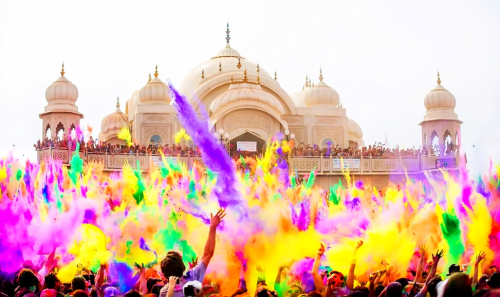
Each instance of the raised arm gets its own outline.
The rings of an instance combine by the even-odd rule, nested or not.
[[[476,286],[478,282],[478,274],[479,266],[480,262],[486,258],[486,254],[484,252],[480,252],[476,257],[476,259],[474,267],[474,274],[472,282],[472,285],[473,291]]]
[[[353,289],[355,274],[354,274],[356,263],[356,258],[358,249],[363,245],[363,241],[359,241],[356,246],[354,250],[353,257],[349,271],[346,282],[347,287],[351,290]]]
[[[290,269],[292,262],[290,262],[288,263],[280,266],[278,271],[274,285],[274,290],[277,292],[278,296],[279,297],[283,297],[281,285],[281,280],[282,272],[283,272],[285,268]]]
[[[428,284],[434,277],[436,273],[436,268],[437,270],[438,263],[442,257],[444,252],[444,250],[438,251],[440,250],[437,250],[436,255],[432,254],[433,260],[433,264],[430,271],[426,281],[422,289],[416,296],[425,296],[428,290]]]
[[[427,248],[424,246],[426,245],[421,245],[420,248],[420,260],[418,264],[415,279],[415,283],[418,282],[422,282],[423,280],[422,278],[424,266],[426,262],[425,263],[427,256]]]
[[[312,273],[315,286],[317,292],[323,292],[323,291],[325,287],[322,279],[319,273],[319,269],[321,258],[323,255],[325,251],[323,244],[321,244],[321,246],[316,256],[313,266]]]
[[[216,232],[217,228],[222,221],[226,214],[224,209],[220,209],[214,217],[211,213],[211,221],[209,235],[205,246],[204,253],[202,257],[201,262],[203,262],[206,269],[208,266],[210,261],[213,256],[215,251],[216,239]]]

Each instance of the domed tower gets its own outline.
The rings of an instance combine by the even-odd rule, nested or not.
[[[423,121],[419,124],[422,126],[422,147],[426,147],[429,153],[433,153],[437,155],[442,155],[455,149],[459,150],[461,145],[460,127],[463,122],[458,119],[458,115],[454,111],[456,104],[456,100],[453,94],[444,88],[441,83],[439,72],[437,74],[438,78],[436,87],[425,96],[424,103],[426,110]]]
[[[61,76],[46,89],[46,99],[48,103],[44,110],[45,111],[38,116],[43,120],[42,129],[42,139],[47,137],[54,140],[58,138],[68,137],[73,129],[80,125],[80,121],[83,117],[75,103],[78,98],[78,88],[65,77],[64,62],[62,65]]]
[[[127,115],[123,113],[120,109],[119,98],[117,98],[116,108],[115,112],[105,117],[101,122],[101,130],[99,134],[99,140],[103,142],[111,143],[116,144],[125,144],[125,141],[118,138],[118,135],[124,126],[127,130],[129,128]]]

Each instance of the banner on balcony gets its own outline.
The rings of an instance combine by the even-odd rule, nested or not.
[[[257,142],[250,142],[238,141],[237,144],[237,150],[240,151],[256,152],[257,150]]]
[[[152,160],[152,163],[156,166],[160,168],[166,167],[165,166],[161,156],[151,156]],[[177,158],[175,157],[165,156],[166,161],[174,164],[177,164]]]
[[[344,160],[338,159],[333,159],[333,169],[342,169],[342,160],[345,169],[360,169],[360,159],[342,159]]]

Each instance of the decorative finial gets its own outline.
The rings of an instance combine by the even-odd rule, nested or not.
[[[277,73],[275,69],[274,76],[274,80],[277,80]]]
[[[204,76],[204,69],[202,69],[201,79],[202,78],[203,80]]]
[[[148,84],[151,80],[151,74],[149,73]]]
[[[244,77],[243,82],[247,82],[248,81],[247,76],[247,72],[245,68],[244,73]]]
[[[221,61],[220,60],[219,67],[219,71],[222,71],[221,65]]]
[[[227,22],[226,38],[227,44],[231,43],[230,42],[230,37],[229,32],[230,34],[229,25]]]
[[[261,72],[260,71],[259,62],[257,65],[257,73]]]
[[[309,86],[312,86],[310,77],[309,80]]]
[[[260,74],[261,73],[257,72],[257,83],[260,84]]]
[[[306,77],[305,86],[306,88],[309,87],[308,78],[307,74]]]
[[[437,73],[438,80],[437,78],[437,82],[440,86],[441,81],[440,78],[439,70]]]
[[[157,68],[158,70],[157,64],[155,67],[155,73],[154,74],[155,78],[157,78],[159,74],[158,73]]]
[[[232,85],[234,81],[233,80],[233,75],[231,75],[230,82]]]
[[[238,61],[237,68],[240,69],[242,65],[241,64],[240,60],[240,56],[238,56]]]
[[[120,106],[119,102],[119,98],[117,95],[117,100],[116,107],[119,108]]]
[[[320,73],[319,80],[322,81],[323,79],[322,70],[320,67]]]
[[[61,73],[60,71],[61,76],[64,76],[65,73],[64,68],[64,61],[62,64],[62,68]]]

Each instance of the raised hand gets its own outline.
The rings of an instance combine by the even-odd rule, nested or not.
[[[226,214],[224,209],[220,209],[216,214],[214,217],[211,213],[211,228],[216,228],[223,220]]]
[[[439,261],[443,256],[444,251],[443,248],[440,252],[439,248],[434,256],[434,254],[432,254],[433,259],[433,263],[438,263]]]
[[[486,258],[486,254],[485,252],[481,252],[476,256],[476,260],[475,265],[477,265],[483,260]]]
[[[169,279],[169,286],[175,287],[177,284],[177,282],[179,278],[174,276],[170,276]]]
[[[192,259],[192,262],[189,262],[188,260],[188,262],[190,269],[194,268],[198,263],[198,257],[194,258],[196,259]]]
[[[280,269],[284,269],[285,268],[290,269],[291,266],[294,262],[294,260],[291,260],[287,262],[280,266]]]
[[[419,247],[420,256],[424,258],[425,260],[427,253],[427,246],[426,248],[425,244],[421,245]]]
[[[358,241],[356,245],[355,250],[356,251],[362,246],[364,242],[360,240],[361,241]]]
[[[134,266],[141,272],[145,269],[144,264],[140,263],[142,264],[134,263]]]
[[[321,244],[320,249],[318,251],[318,255],[322,256],[324,254],[325,250],[325,248],[323,244]]]
[[[264,269],[259,265],[258,266],[257,264],[256,269],[260,275],[264,275],[265,273]]]

